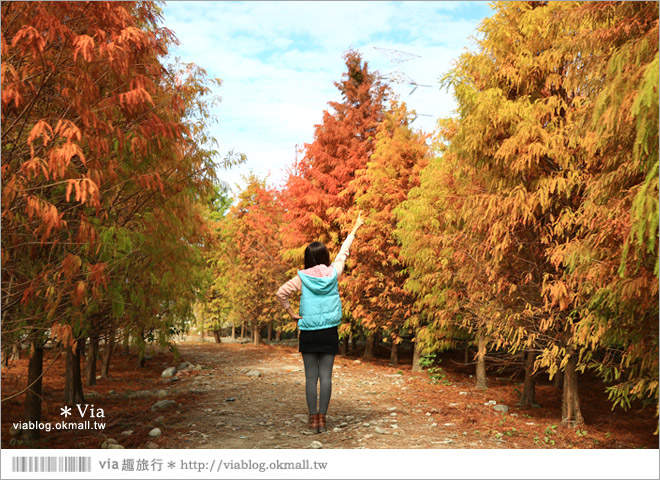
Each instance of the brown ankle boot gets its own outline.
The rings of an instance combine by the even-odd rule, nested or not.
[[[318,432],[321,433],[327,431],[326,424],[326,415],[324,414],[318,414]]]
[[[319,423],[319,415],[317,414],[310,414],[309,417],[308,426],[310,431],[314,433],[318,433]]]

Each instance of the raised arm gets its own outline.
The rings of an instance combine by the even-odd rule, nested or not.
[[[355,237],[357,230],[365,223],[361,216],[361,212],[360,212],[353,227],[351,231],[343,243],[341,248],[333,263],[333,265],[337,271],[338,276],[342,274],[346,260],[349,255],[351,246]]]

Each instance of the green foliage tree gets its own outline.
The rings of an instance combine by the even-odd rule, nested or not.
[[[207,298],[205,310],[212,315],[211,320],[219,325],[231,321],[247,322],[251,325],[255,346],[261,342],[260,328],[267,324],[270,336],[274,324],[279,329],[283,314],[273,294],[286,277],[280,256],[281,248],[280,231],[282,220],[282,207],[276,191],[263,180],[252,174],[246,178],[246,187],[238,194],[236,202],[220,222],[212,261],[214,268],[214,282]]]

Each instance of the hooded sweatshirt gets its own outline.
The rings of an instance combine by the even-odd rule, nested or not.
[[[298,321],[299,330],[316,330],[338,326],[341,320],[341,303],[338,290],[338,279],[341,275],[355,235],[349,235],[344,242],[337,256],[331,266],[319,265],[299,271],[297,276],[288,281],[278,289],[277,296],[280,303],[285,310],[290,306],[288,298],[294,291],[302,291],[300,310],[300,314],[303,318]]]

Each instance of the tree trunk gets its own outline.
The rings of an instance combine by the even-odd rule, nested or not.
[[[86,349],[87,349],[88,337],[84,336],[77,340],[77,349],[79,353],[80,358],[81,372],[81,381],[85,382],[85,375],[87,362]]]
[[[557,371],[554,376],[553,379],[553,386],[557,389],[561,389],[563,388],[564,380],[564,375],[562,371]]]
[[[397,366],[399,362],[399,351],[398,344],[397,342],[393,340],[392,345],[391,351],[390,364],[394,366]]]
[[[477,356],[476,379],[476,388],[486,389],[487,387],[486,371],[485,366],[486,344],[486,338],[481,334],[478,339],[478,352]]]
[[[374,346],[375,334],[373,333],[366,333],[366,342],[363,357],[364,360],[373,359],[374,357]]]
[[[231,338],[234,339],[236,338],[236,327],[234,323],[232,322],[231,334]]]
[[[356,335],[351,331],[349,335],[349,342],[351,347],[352,345],[352,350],[355,351],[357,350],[357,335]]]
[[[1,367],[8,367],[9,363],[9,350],[6,350],[2,352],[1,357]]]
[[[419,338],[419,330],[417,330],[414,341],[414,347],[412,365],[412,372],[421,372],[422,368],[420,363],[421,355],[421,346]]]
[[[569,347],[568,352],[570,356],[567,364],[565,368],[564,377],[562,401],[562,424],[568,425],[574,427],[584,423],[580,408],[578,392],[578,381],[576,368],[577,366],[577,357],[573,348]]]
[[[129,335],[130,337],[128,330],[125,330],[124,334],[123,343],[123,352],[124,356],[128,357],[130,352],[129,351],[129,339],[130,341]]]
[[[86,385],[88,386],[92,386],[96,384],[96,369],[98,350],[99,350],[98,333],[92,333],[89,338],[89,349],[88,349],[85,367]]]
[[[535,376],[533,373],[534,368],[535,354],[532,350],[527,350],[525,358],[525,376],[523,390],[521,395],[520,404],[523,406],[537,406],[535,399]]]
[[[138,354],[138,365],[140,368],[144,368],[146,364],[146,349],[139,349]]]
[[[259,329],[257,321],[253,321],[252,324],[253,335],[254,345],[256,346],[260,345],[261,341],[260,329]]]
[[[213,330],[213,331],[215,342],[216,343],[221,343],[221,330],[217,329]]]
[[[80,349],[69,346],[67,348],[65,372],[65,387],[64,392],[65,396],[64,401],[65,405],[83,404],[84,402],[83,388],[82,384],[80,362]]]
[[[269,321],[267,327],[267,339],[269,342],[272,341],[273,333],[273,328],[272,321]]]
[[[348,348],[349,338],[350,337],[346,336],[341,340],[340,349],[340,354],[345,356],[346,355],[347,355]]]
[[[470,360],[469,355],[469,340],[467,339],[465,340],[464,357],[464,364],[468,364]]]
[[[138,352],[138,365],[141,369],[145,367],[146,359],[146,346],[144,328],[136,337],[137,348]]]
[[[28,386],[34,383],[26,392],[24,412],[24,422],[33,422],[37,425],[41,420],[42,379],[43,365],[43,348],[34,342],[31,344],[31,353],[29,361],[27,384]],[[29,441],[40,439],[40,431],[38,428],[21,430],[21,439]]]
[[[14,362],[20,360],[20,348],[18,343],[12,347],[12,353],[10,359],[11,362]]]
[[[279,328],[278,330],[277,328],[275,336],[276,341],[280,341],[281,340],[281,336],[282,332]]]
[[[240,338],[244,338],[245,336],[245,321],[242,321],[241,326]]]
[[[101,372],[101,378],[109,378],[109,369],[113,348],[114,348],[115,334],[114,328],[111,328],[109,333],[107,334],[106,339]]]

